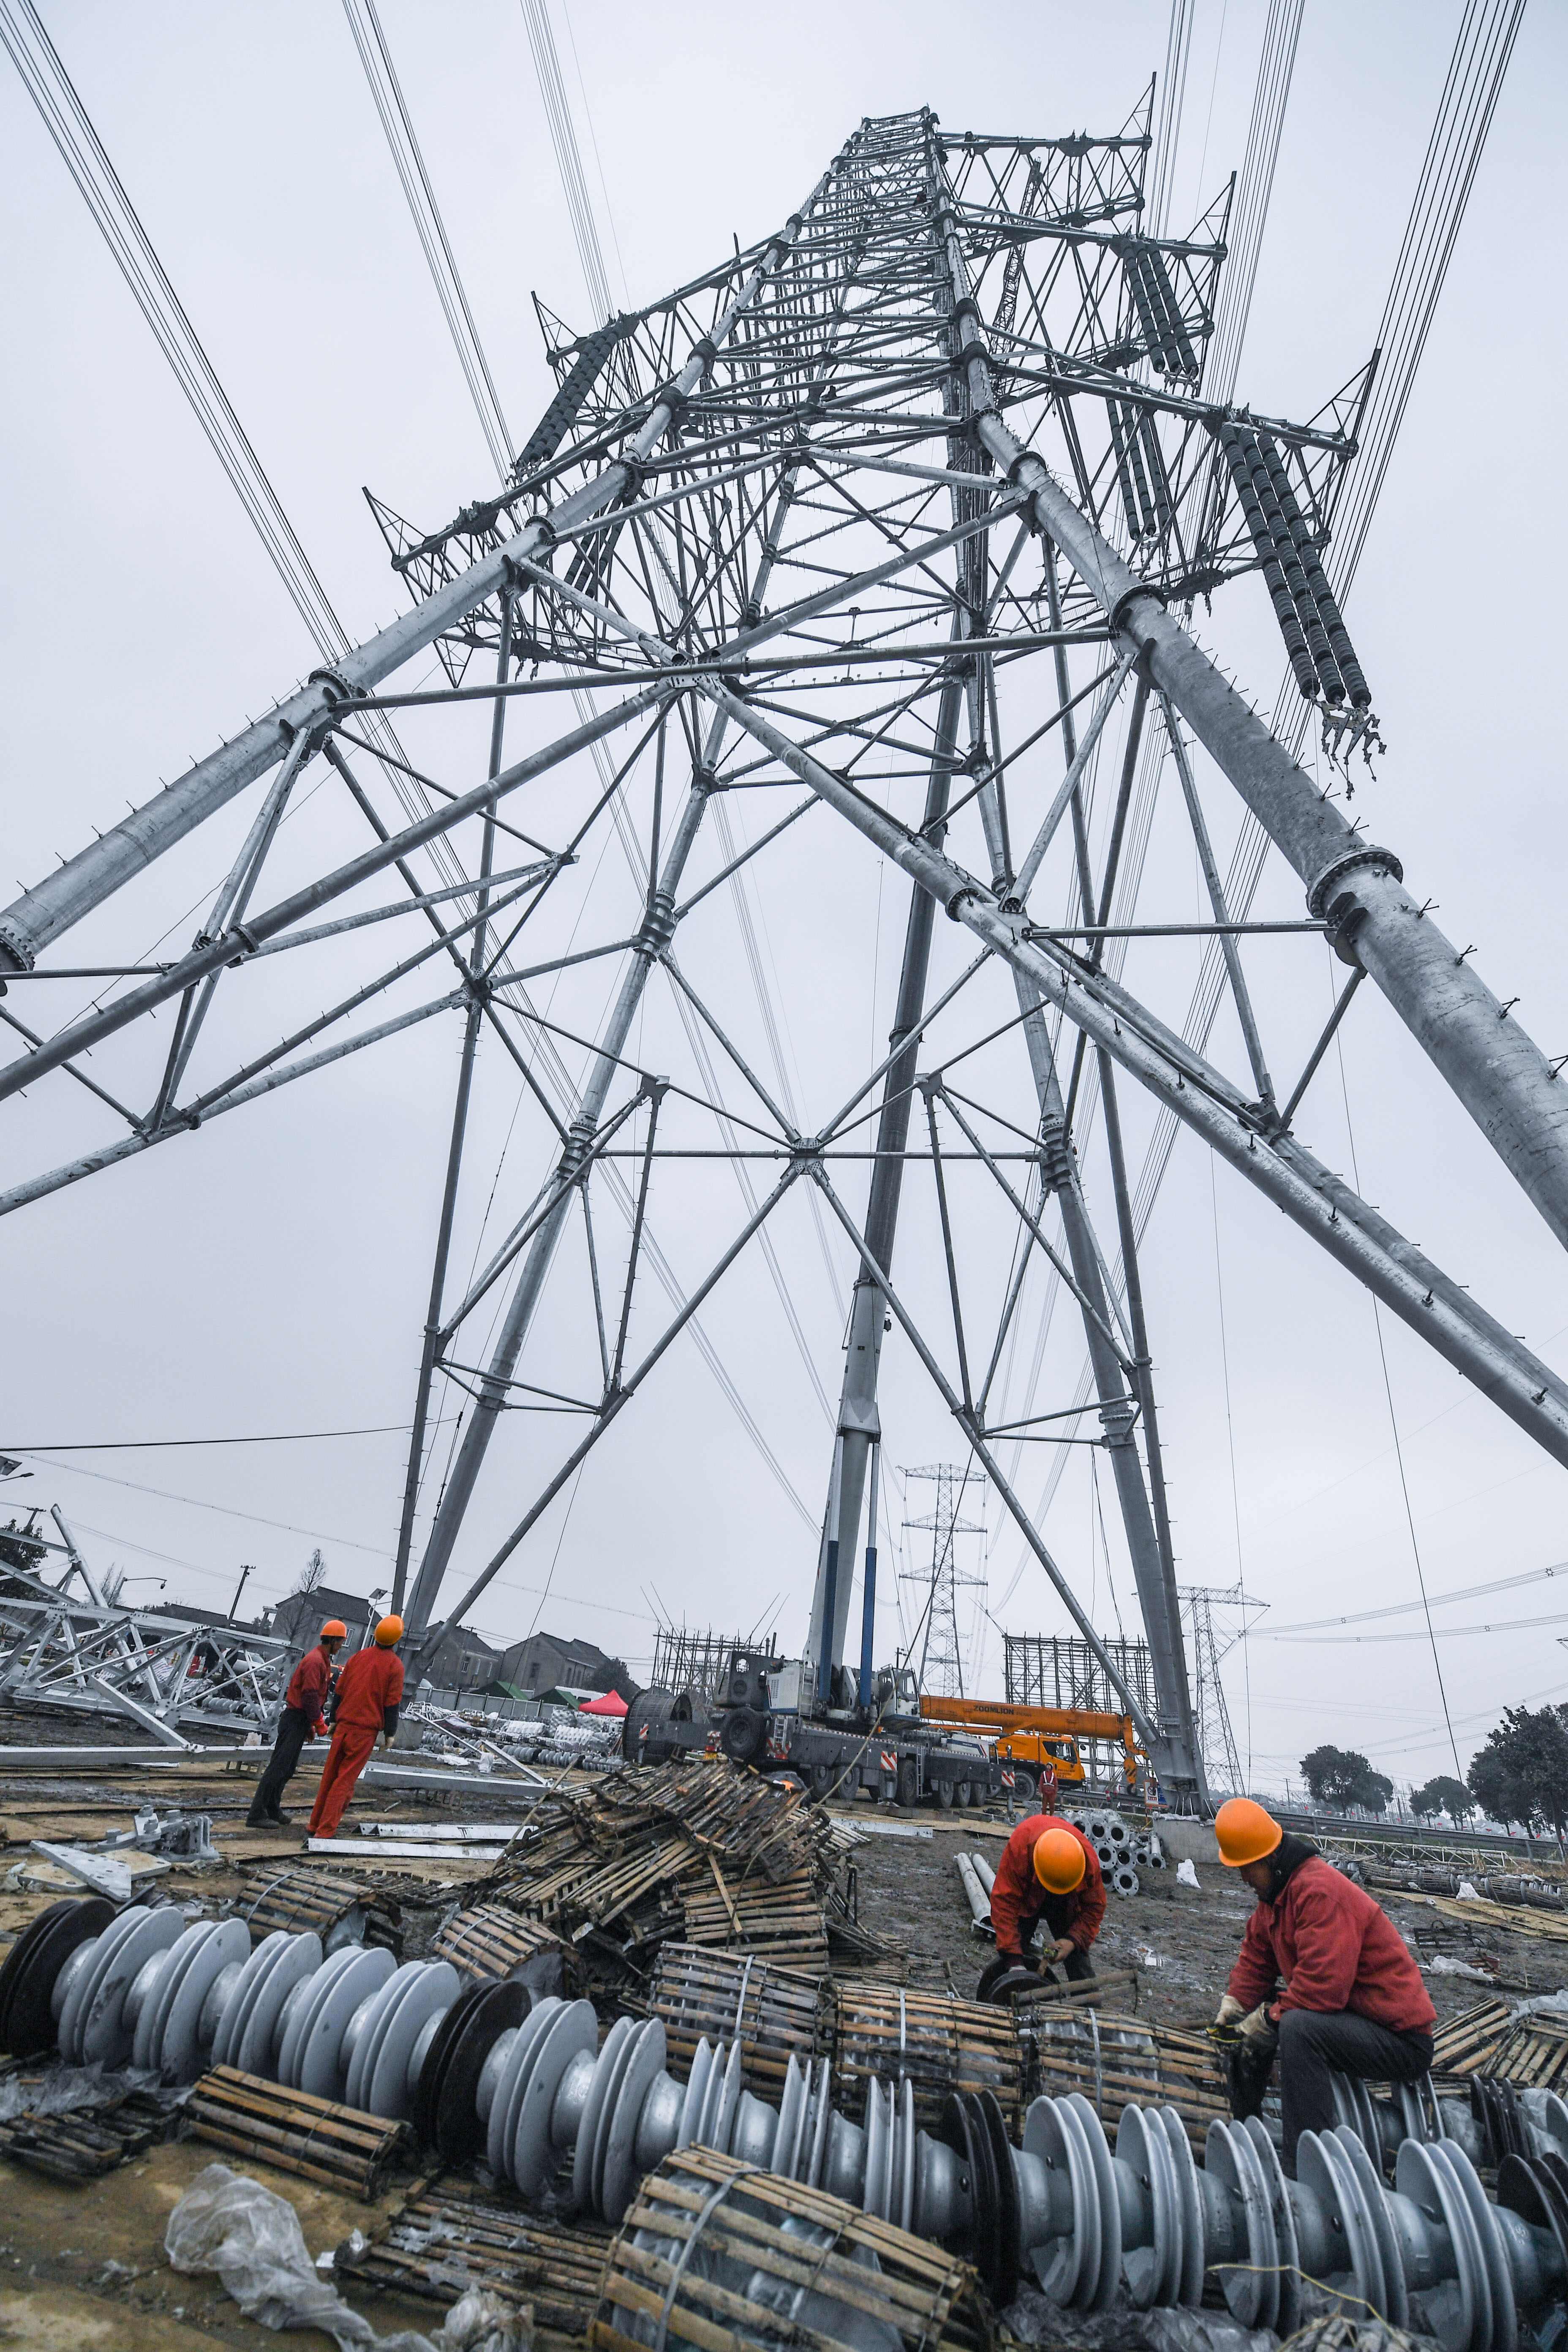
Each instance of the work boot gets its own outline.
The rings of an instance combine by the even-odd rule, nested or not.
[[[270,1812],[267,1817],[270,1825],[280,1828],[287,1826],[291,1817],[287,1812],[279,1808]]]
[[[273,1818],[253,1805],[247,1814],[245,1825],[251,1828],[262,1828],[273,1825]]]

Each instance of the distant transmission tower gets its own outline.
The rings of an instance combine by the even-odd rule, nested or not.
[[[1219,1669],[1221,1661],[1246,1628],[1246,1612],[1250,1608],[1260,1612],[1268,1606],[1246,1594],[1240,1582],[1229,1588],[1177,1588],[1186,1623],[1187,1650],[1193,1679],[1193,1715],[1203,1773],[1211,1799],[1245,1792],[1245,1782]],[[1239,1631],[1215,1633],[1212,1612],[1215,1604],[1241,1611],[1243,1622]]]
[[[962,1650],[957,1623],[957,1593],[960,1587],[984,1589],[985,1577],[959,1571],[955,1539],[962,1535],[984,1536],[984,1523],[965,1522],[957,1514],[967,1484],[975,1483],[973,1471],[950,1463],[904,1470],[905,1480],[934,1480],[938,1490],[933,1512],[902,1522],[907,1528],[931,1531],[931,1565],[925,1570],[905,1571],[900,1580],[922,1585],[927,1592],[919,1669],[920,1687],[939,1696],[963,1696]]]

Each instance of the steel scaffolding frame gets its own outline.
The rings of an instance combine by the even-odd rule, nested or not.
[[[1340,757],[1376,722],[1320,564],[1351,462],[1372,364],[1303,425],[1204,398],[1228,198],[1177,239],[1142,227],[1149,102],[1110,137],[945,139],[929,110],[863,123],[782,230],[652,304],[552,349],[559,391],[500,491],[426,533],[374,502],[414,606],[0,912],[0,967],[36,982],[61,971],[49,951],[183,839],[259,784],[250,824],[190,952],[112,977],[94,1005],[0,1069],[0,1099],[65,1069],[122,1121],[116,1139],[0,1194],[15,1210],[444,1014],[459,1029],[458,1066],[403,1494],[395,1592],[417,1640],[465,1616],[681,1334],[797,1185],[858,1267],[805,1652],[825,1684],[843,1654],[873,1463],[882,1333],[896,1319],[1173,1793],[1202,1793],[1116,1078],[1130,1076],[1472,1381],[1556,1460],[1568,1463],[1568,1386],[1297,1140],[1290,1128],[1323,1045],[1279,1107],[1243,963],[1262,931],[1329,940],[1354,983],[1372,977],[1560,1239],[1568,1238],[1568,1095],[1538,1048],[1432,922],[1392,851],[1363,841],[1194,640],[1193,601],[1260,566],[1300,686]],[[782,1058],[768,1074],[736,1042],[729,1006],[675,952],[693,911],[826,806],[911,881],[889,1053],[837,1110],[794,1114]],[[1133,1689],[1004,1469],[1001,1449],[1094,1444],[1110,1469],[1151,1654],[1152,1690]],[[480,1030],[500,1041],[554,1161],[476,1277],[454,1296],[451,1253]],[[1213,920],[1164,926],[1113,921],[1141,742],[1168,747]],[[1117,939],[1179,932],[1219,941],[1247,1066],[1231,1077],[1120,979]],[[360,951],[412,912],[424,941],[234,1067],[216,1055],[279,954]],[[496,1427],[513,1410],[581,1424],[501,1545],[446,1593]],[[1038,1265],[1072,1297],[1088,1340],[1089,1398],[1053,1412],[1012,1407],[1005,1362],[1027,1274]],[[1227,908],[1193,741],[1280,848],[1307,894],[1303,919],[1253,926]],[[683,1168],[710,1160],[734,1171],[745,1213],[699,1284],[683,1286],[657,1245],[652,1214]],[[261,887],[280,824],[310,763],[367,827],[368,845],[267,905]],[[891,1278],[904,1176],[929,1170],[944,1256],[951,1331],[924,1328]],[[592,1378],[535,1360],[538,1303],[570,1233]],[[558,916],[613,833],[633,881],[634,918],[584,945]],[[461,763],[469,704],[489,729],[482,778],[459,789],[391,750],[384,720],[448,730]],[[608,1014],[590,1034],[541,1007],[531,988],[608,961],[616,976]],[[679,1014],[700,1076],[693,1087],[643,1062],[634,1042],[652,987]],[[963,1261],[978,1200],[1016,1236],[1012,1271],[994,1315]],[[416,1546],[437,1379],[468,1400],[438,1507]],[[972,935],[975,959],[932,1003],[929,985],[936,907]],[[1081,1177],[1091,1119],[1103,1138],[1116,1244],[1101,1244]],[[1117,716],[1124,745],[1112,818],[1097,841],[1091,798],[1099,744]],[[737,851],[723,812],[795,780],[805,790]],[[508,761],[505,732],[564,693],[575,719]],[[978,1099],[964,1065],[984,1048],[1016,1054],[1003,1101]],[[434,646],[445,683],[410,688],[398,673]],[[487,1301],[499,1324],[484,1361],[464,1337]],[[644,1301],[650,1272],[670,1311],[649,1343]],[[172,1043],[137,1045],[161,1005],[176,1007]],[[858,1220],[840,1186],[869,1162],[867,1209]],[[396,1008],[367,1026],[348,1025],[389,989]],[[363,904],[369,885],[396,876],[403,896]]]

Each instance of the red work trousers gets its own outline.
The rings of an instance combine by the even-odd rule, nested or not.
[[[360,1772],[370,1756],[378,1735],[375,1727],[353,1724],[341,1725],[334,1730],[310,1821],[308,1833],[311,1836],[334,1837],[342,1814],[350,1802]]]

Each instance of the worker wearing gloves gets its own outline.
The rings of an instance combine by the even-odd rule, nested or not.
[[[361,1771],[380,1735],[388,1745],[395,1732],[404,1687],[404,1667],[394,1652],[405,1631],[402,1618],[389,1614],[376,1625],[373,1644],[356,1653],[342,1668],[331,1703],[332,1739],[308,1827],[310,1837],[334,1837]]]
[[[247,1817],[247,1827],[285,1826],[289,1817],[280,1811],[281,1794],[297,1769],[306,1739],[327,1736],[326,1706],[332,1685],[332,1658],[348,1633],[343,1622],[333,1619],[323,1623],[316,1644],[297,1663],[288,1685],[269,1763],[263,1775]]]
[[[1099,1858],[1090,1841],[1073,1825],[1049,1813],[1027,1817],[1014,1829],[997,1866],[991,1893],[991,1913],[997,1954],[982,1976],[976,1997],[984,2000],[993,1983],[1009,1969],[1028,1965],[1026,1956],[1037,1924],[1043,1922],[1050,1941],[1041,1948],[1037,1966],[1063,1963],[1068,1980],[1081,1980],[1094,1974],[1088,1954],[1106,1915],[1106,1895]]]
[[[1221,1859],[1245,1879],[1258,1895],[1215,2022],[1240,2029],[1239,2070],[1255,2113],[1276,2052],[1279,2059],[1284,2163],[1293,2178],[1297,2143],[1303,2130],[1326,2133],[1336,2122],[1330,2070],[1367,2080],[1415,2081],[1432,2066],[1434,2009],[1409,1949],[1387,1916],[1367,1893],[1328,1864],[1308,1840],[1286,1833],[1260,1805],[1241,1797],[1223,1803],[1215,1822]]]

